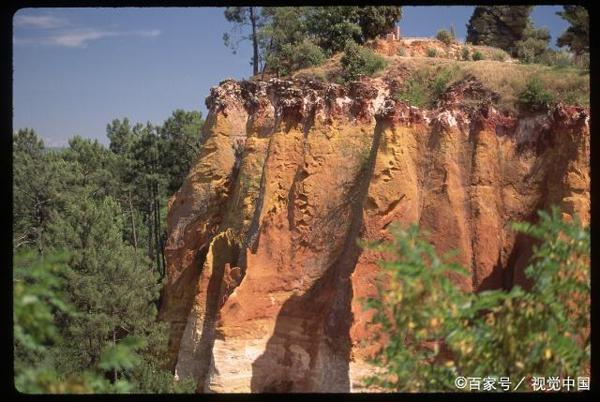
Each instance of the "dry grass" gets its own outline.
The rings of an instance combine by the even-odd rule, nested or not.
[[[397,71],[404,71],[403,80],[410,80],[413,74],[419,74],[429,76],[434,79],[437,72],[449,68],[456,70],[453,81],[458,80],[468,74],[472,75],[478,79],[489,89],[499,94],[500,98],[497,106],[502,110],[515,111],[517,107],[518,96],[525,88],[528,80],[537,75],[543,82],[545,87],[553,96],[555,100],[576,105],[589,106],[590,98],[590,80],[589,71],[582,70],[575,68],[558,68],[535,64],[521,64],[517,62],[504,62],[491,60],[469,61],[461,61],[442,58],[421,57],[383,56],[388,62],[388,67],[384,70],[379,72],[374,76],[382,76],[386,75],[392,78]],[[335,81],[340,73],[339,61],[342,54],[337,54],[321,66],[297,71],[293,77],[309,77],[326,81]]]

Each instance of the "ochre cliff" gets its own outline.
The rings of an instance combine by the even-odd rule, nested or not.
[[[514,234],[509,222],[535,220],[536,210],[555,204],[561,207],[567,219],[575,212],[589,222],[589,110],[559,105],[548,112],[515,116],[499,114],[493,106],[494,95],[472,78],[450,86],[435,110],[422,110],[392,99],[396,81],[366,78],[347,87],[312,81],[224,81],[207,97],[208,117],[201,134],[202,151],[180,190],[170,199],[166,253],[168,274],[159,317],[170,324],[170,360],[177,378],[195,378],[198,392],[337,392],[362,391],[361,378],[373,372],[364,359],[378,347],[370,341],[369,312],[363,310],[362,298],[374,295],[379,254],[361,249],[357,240],[385,239],[390,222],[417,222],[440,252],[458,248],[457,260],[473,272],[469,280],[455,279],[466,292],[524,284],[523,268],[531,252],[531,240]],[[479,106],[469,109],[461,106],[465,99],[477,99]]]

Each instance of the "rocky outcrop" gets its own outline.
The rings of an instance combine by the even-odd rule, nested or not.
[[[391,222],[416,222],[431,234],[431,240],[439,252],[458,249],[457,261],[471,269],[472,277],[455,279],[465,292],[524,284],[523,268],[531,251],[531,241],[512,232],[509,222],[535,219],[535,211],[557,203],[567,216],[577,213],[589,222],[589,111],[561,105],[545,114],[515,116],[502,115],[492,107],[494,96],[471,78],[452,86],[434,110],[422,110],[392,99],[393,82],[367,78],[346,87],[310,81],[286,81],[274,79],[267,82],[225,81],[213,89],[206,102],[210,112],[201,135],[202,151],[180,190],[170,199],[168,219],[169,236],[165,250],[168,272],[159,316],[170,324],[170,360],[177,378],[195,378],[198,392],[343,392],[364,390],[361,379],[373,371],[365,359],[377,348],[368,325],[370,313],[363,308],[362,298],[374,295],[380,254],[361,248],[357,240],[385,239]],[[464,97],[478,98],[483,106],[469,110],[461,106]]]

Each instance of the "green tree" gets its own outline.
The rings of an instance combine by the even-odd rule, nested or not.
[[[524,32],[523,39],[515,43],[517,56],[522,62],[529,63],[537,62],[542,54],[548,50],[548,46],[550,39],[550,35],[548,29],[544,28],[540,28],[536,29],[530,26]]]
[[[30,249],[22,249],[14,254],[13,290],[14,354],[15,386],[21,392],[30,394],[47,393],[74,393],[111,392],[118,390],[95,371],[86,371],[66,375],[57,370],[53,356],[62,352],[58,347],[62,339],[60,324],[67,318],[78,314],[65,292],[68,268],[68,254],[60,251],[49,250],[44,257]],[[111,363],[106,358],[103,363]]]
[[[62,236],[57,242],[72,253],[69,265],[71,269],[68,273],[66,291],[76,309],[84,313],[69,319],[66,323],[65,337],[62,343],[63,355],[61,370],[69,373],[96,367],[103,361],[106,353],[122,353],[124,348],[117,348],[121,341],[129,337],[144,339],[155,325],[156,309],[154,303],[158,298],[158,278],[149,267],[149,262],[144,255],[123,242],[123,223],[119,204],[109,196],[99,201],[89,195],[68,205],[62,220],[56,223]],[[112,381],[117,381],[124,370],[132,367],[115,365],[110,373]],[[133,350],[143,345],[134,342],[124,344]]]
[[[355,79],[362,75],[371,75],[382,69],[386,66],[386,60],[372,51],[359,45],[352,41],[348,41],[344,50],[344,54],[341,60],[342,70],[342,78],[346,81],[350,81]]]
[[[136,215],[155,218],[160,229],[160,214],[140,212],[139,208],[147,205],[151,189],[148,182],[160,175],[161,151],[169,148],[164,146],[156,128],[137,124],[131,128],[113,121],[112,126],[119,135],[110,139],[122,144],[110,151],[97,142],[76,137],[72,138],[67,149],[59,151],[45,151],[42,141],[30,130],[14,135],[15,210],[24,212],[15,216],[15,227],[36,230],[43,227],[44,253],[35,253],[38,241],[15,243],[14,311],[15,333],[15,382],[19,390],[29,393],[149,392],[190,392],[194,390],[193,384],[175,382],[171,373],[163,369],[165,363],[167,342],[165,325],[156,321],[156,306],[158,301],[159,275],[144,252],[133,247],[125,229],[129,220],[123,208],[129,206]],[[174,123],[167,134],[166,144],[183,140],[176,131],[187,136],[187,123],[194,124],[199,116],[193,115],[180,127]],[[26,197],[27,193],[37,194],[45,209],[43,221],[36,220],[35,203]],[[129,200],[118,198],[131,190],[135,192]],[[143,238],[151,238],[154,246],[156,237],[153,231],[152,236],[142,233]],[[70,250],[67,257],[53,249]],[[154,192],[164,201],[166,191]],[[163,178],[161,188],[167,189]],[[144,223],[134,225],[139,229]]]
[[[308,32],[316,38],[318,44],[330,54],[343,50],[347,41],[352,40],[357,43],[363,43],[368,40],[390,31],[400,19],[402,15],[401,8],[397,6],[368,6],[364,7],[342,6],[310,7],[306,9],[306,22]]]
[[[170,117],[166,120],[158,130],[163,145],[160,149],[160,174],[168,176],[167,191],[171,194],[176,192],[181,186],[184,180],[197,157],[200,149],[200,133],[203,123],[201,112],[194,111],[186,111],[179,109],[174,111]]]
[[[533,6],[476,6],[467,26],[467,37],[466,41],[476,45],[484,45],[498,47],[510,53],[511,55],[516,56],[516,43],[524,39],[527,28],[531,26],[531,22],[529,16]]]
[[[306,7],[265,7],[261,9],[263,17],[266,22],[259,33],[259,44],[261,53],[269,70],[277,71],[281,61],[286,59],[281,54],[285,46],[292,47],[308,37],[305,18]]]
[[[456,390],[453,383],[456,376],[500,375],[517,378],[554,375],[575,377],[589,372],[590,356],[590,247],[589,228],[583,227],[576,217],[570,222],[563,221],[558,208],[552,208],[551,214],[540,210],[538,224],[516,224],[513,228],[537,240],[532,257],[525,273],[533,285],[529,292],[516,285],[510,290],[493,290],[470,294],[458,290],[451,279],[465,274],[465,270],[450,262],[450,256],[439,258],[425,236],[420,235],[415,225],[404,231],[394,227],[392,243],[370,245],[388,256],[380,264],[384,276],[378,285],[379,297],[370,299],[367,305],[375,310],[373,322],[384,345],[372,361],[383,368],[384,373],[368,383],[399,391],[425,391]]]
[[[363,7],[359,7],[358,14],[358,24],[361,28],[363,40],[373,39],[381,35],[384,35],[390,32],[400,20],[402,16],[402,9],[398,6],[367,6]]]
[[[259,71],[259,38],[258,33],[262,25],[259,11],[257,7],[227,7],[224,12],[225,17],[227,21],[233,23],[234,27],[230,33],[224,33],[223,38],[225,45],[229,47],[236,52],[239,42],[243,40],[249,40],[252,42],[253,54],[251,64],[253,68],[253,75],[257,75]],[[246,26],[250,26],[252,32],[248,35],[243,35],[242,32]],[[231,33],[233,33],[241,36],[239,40],[234,41]]]
[[[18,249],[23,246],[34,245],[41,254],[49,241],[46,233],[60,194],[60,162],[55,153],[46,150],[42,141],[32,129],[23,129],[13,135],[13,246]]]
[[[589,15],[587,9],[582,6],[565,5],[563,10],[556,13],[571,24],[561,36],[557,38],[557,46],[561,47],[566,46],[574,53],[578,55],[589,52]]]

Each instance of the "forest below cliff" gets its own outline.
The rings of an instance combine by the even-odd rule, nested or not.
[[[177,110],[160,126],[132,124],[127,119],[115,120],[107,126],[108,148],[95,140],[73,137],[65,149],[46,148],[40,137],[31,129],[19,130],[13,137],[13,205],[15,360],[15,384],[22,392],[174,392],[186,389],[184,384],[173,385],[172,376],[163,366],[167,338],[166,327],[155,320],[165,271],[163,251],[167,200],[179,188],[198,152],[200,131],[203,121],[199,113]]]

